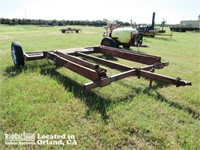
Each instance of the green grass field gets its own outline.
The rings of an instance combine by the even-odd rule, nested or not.
[[[134,77],[123,79],[103,88],[99,88],[89,91],[84,91],[83,84],[89,82],[85,78],[65,68],[57,66],[51,61],[47,60],[39,60],[31,62],[27,62],[25,67],[19,71],[15,69],[11,58],[10,47],[12,41],[20,41],[24,51],[33,51],[63,49],[69,48],[95,46],[100,43],[104,29],[100,27],[95,27],[79,26],[83,31],[79,34],[63,34],[59,31],[62,27],[13,26],[0,25],[0,133],[1,149],[66,149],[149,149],[200,149],[200,66],[200,34],[192,32],[180,33],[173,33],[172,40],[168,37],[144,38],[144,45],[148,45],[148,48],[140,48],[140,52],[161,56],[163,62],[170,62],[169,66],[155,72],[173,77],[180,77],[192,82],[192,86],[182,87],[178,87],[154,82],[151,90],[148,89],[149,81]],[[10,146],[4,144],[4,135],[7,133],[22,133],[51,134],[68,134],[75,135],[77,145],[67,145],[63,146],[53,145],[20,145]],[[133,63],[119,59],[118,62],[133,66]],[[111,74],[117,71],[108,69]],[[131,50],[137,50],[134,46]]]

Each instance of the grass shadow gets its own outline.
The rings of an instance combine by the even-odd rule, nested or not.
[[[142,93],[154,98],[156,100],[163,103],[167,103],[170,107],[173,107],[180,110],[183,110],[189,114],[195,119],[198,120],[200,120],[200,113],[193,109],[189,107],[173,101],[168,100],[166,97],[156,90],[155,89],[161,86],[156,86],[158,87],[155,87],[151,89],[147,88],[142,90],[140,89],[135,88],[134,90],[138,92],[140,92],[137,94],[141,93],[142,91]],[[151,91],[154,90],[154,92]]]
[[[173,107],[180,110],[183,110],[192,116],[194,119],[199,120],[200,120],[200,113],[197,111],[189,107],[173,101],[168,100],[167,98],[158,91],[156,90],[164,87],[171,86],[168,84],[166,84],[162,82],[157,82],[153,81],[157,84],[154,84],[151,88],[147,87],[145,88],[141,87],[137,87],[133,86],[123,83],[120,83],[127,87],[132,89],[133,92],[131,93],[136,92],[136,95],[143,94],[145,94],[149,96],[154,98],[156,100],[163,103],[167,103],[170,107]],[[135,98],[130,96],[132,95],[126,95],[128,96],[123,99],[131,98]]]
[[[39,71],[42,75],[46,76],[50,76],[52,79],[56,80],[65,87],[66,90],[73,93],[75,96],[76,97],[84,101],[84,102],[88,107],[89,108],[87,112],[86,113],[86,117],[89,117],[90,113],[93,111],[97,112],[102,115],[101,116],[101,117],[105,124],[106,123],[108,122],[109,118],[106,112],[107,108],[112,104],[112,101],[108,99],[106,99],[97,94],[92,91],[87,91],[83,89],[83,85],[82,85],[68,77],[63,75],[56,70],[63,66],[59,66],[49,61],[44,64],[35,65],[31,63],[28,64],[22,68],[18,68],[18,69],[13,66],[10,66],[6,68],[4,72],[4,76],[11,78],[13,78],[19,75],[24,72],[34,72],[35,70]]]
[[[46,76],[47,75],[56,80],[64,86],[67,91],[72,92],[75,96],[76,97],[83,101],[87,106],[89,108],[87,112],[86,113],[86,117],[88,117],[92,111],[99,112],[97,113],[101,114],[101,117],[104,122],[104,123],[108,123],[109,118],[106,112],[107,112],[107,108],[112,104],[112,101],[108,99],[106,99],[95,93],[91,91],[87,91],[83,89],[83,85],[82,85],[68,77],[63,75],[55,70],[59,68],[57,67],[52,67],[54,68],[42,69],[41,70],[41,74]]]
[[[24,69],[25,68],[17,68],[14,66],[10,66],[6,68],[3,74],[5,76],[10,77],[14,77],[20,74],[21,74]]]
[[[62,67],[49,61],[41,60],[39,61],[44,61],[42,62],[37,63],[39,62],[34,63],[36,62],[30,62],[25,65],[25,66],[18,68],[13,65],[14,66],[8,66],[4,71],[3,75],[9,77],[15,77],[19,75],[24,72],[33,72],[38,70],[39,69],[44,68],[48,68],[53,66]]]
[[[189,114],[195,119],[200,120],[200,113],[193,109],[189,107],[173,101],[168,100],[168,99],[159,92],[155,90],[155,94],[151,92],[147,92],[146,94],[152,97],[153,97],[158,101],[163,102],[169,104],[170,107],[172,107],[176,108],[180,110],[183,110]]]
[[[103,121],[105,122],[103,123],[108,123],[109,118],[107,114],[107,108],[112,105],[119,104],[130,101],[132,99],[138,95],[142,93],[154,98],[158,101],[166,103],[170,106],[178,109],[183,110],[192,115],[193,118],[200,120],[200,114],[196,111],[189,107],[180,104],[169,100],[163,95],[156,90],[158,89],[169,86],[170,85],[160,82],[156,82],[151,88],[147,87],[146,88],[142,87],[137,87],[121,82],[119,83],[121,84],[128,88],[131,88],[133,92],[122,98],[117,100],[118,101],[113,101],[109,98],[105,98],[96,93],[92,91],[87,91],[83,89],[83,85],[73,80],[69,77],[65,76],[58,72],[57,71],[58,68],[62,67],[62,66],[54,64],[54,63],[48,61],[47,63],[38,65],[30,64],[26,66],[23,68],[17,69],[13,66],[9,66],[5,71],[5,75],[9,77],[14,77],[23,72],[26,72],[27,69],[29,72],[34,70],[39,67],[40,71],[41,74],[46,76],[47,75],[56,80],[65,87],[66,90],[73,93],[75,96],[81,100],[83,100],[88,107],[89,108],[86,114],[87,118],[91,112],[94,111],[100,113]]]
[[[170,42],[176,42],[176,40],[171,37],[155,37],[152,39],[158,40]],[[149,38],[150,38],[150,37],[149,36]]]
[[[114,61],[118,61],[118,59],[117,58],[110,55],[108,55],[97,53],[99,54],[93,55],[99,58],[100,58],[107,60]]]

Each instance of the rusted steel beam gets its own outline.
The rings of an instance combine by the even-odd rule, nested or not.
[[[94,52],[97,48],[97,50],[100,49],[104,47],[104,48],[118,51],[128,53],[137,55],[142,56],[148,56],[152,58],[159,58],[157,59],[161,58],[161,57],[153,55],[145,54],[132,51],[124,49],[117,48],[105,46],[103,44],[102,46],[96,47],[93,48]]]
[[[89,68],[86,67],[78,64],[66,59],[61,57],[56,54],[55,54],[52,52],[47,52],[46,55],[46,57],[61,65],[62,65],[67,68],[87,78],[93,81],[95,81],[103,77],[107,77],[106,76],[105,74],[98,74],[98,72]]]
[[[133,69],[133,68],[128,66],[117,63],[110,61],[104,59],[89,55],[86,54],[81,52],[77,52],[76,54],[77,56],[81,56],[88,59],[95,61],[111,68],[112,69],[116,69],[121,71],[125,71]]]
[[[132,67],[132,69],[118,74],[111,76],[107,78],[101,79],[103,80],[98,80],[94,82],[90,82],[84,85],[84,89],[89,90],[90,90],[97,87],[103,87],[108,85],[112,83],[113,82],[126,78],[131,76],[135,76],[139,75],[138,69],[133,69]],[[153,65],[149,66],[143,67],[143,69],[149,69],[153,67]]]
[[[186,81],[179,78],[174,78],[158,74],[143,70],[140,70],[139,75],[153,80],[160,81],[164,82],[165,83],[176,85],[178,88],[178,86],[182,86],[191,85],[191,82]]]
[[[142,70],[144,70],[148,71],[152,69],[161,69],[168,66],[169,64],[169,62],[164,63],[160,62],[162,63],[156,63],[152,65],[150,65],[143,67],[139,68]]]
[[[59,51],[56,51],[53,53],[57,54],[57,55],[67,59],[68,60],[72,61],[73,62],[86,67],[97,71],[105,71],[106,73],[106,69],[99,66],[100,65],[93,64],[87,61],[85,61],[77,57],[69,55]]]
[[[112,56],[121,58],[137,62],[139,63],[151,65],[158,62],[161,62],[161,57],[154,56],[142,54],[135,53],[133,52],[129,52],[125,50],[120,50],[122,49],[114,48],[105,46],[101,46],[98,48],[99,47],[94,47],[94,52],[102,53],[106,55],[110,55]]]
[[[132,76],[144,77],[150,79],[152,83],[153,80],[160,81],[164,82],[164,83],[176,85],[178,88],[178,86],[182,86],[191,85],[191,82],[188,82],[179,78],[173,78],[166,76],[158,74],[148,71],[147,71],[144,69],[150,69],[150,66],[147,66],[142,68],[145,70],[143,70],[139,69],[134,69],[118,74],[102,79],[97,81],[88,83],[84,85],[84,87],[86,90],[90,90],[97,87],[101,87],[106,86],[112,83],[113,82],[126,78]]]
[[[86,54],[81,52],[76,52],[77,57],[78,56],[81,56],[97,62],[109,67],[112,69],[116,69],[121,71],[125,71],[133,69],[133,67],[128,66],[121,64],[110,61],[104,59],[89,55]],[[156,69],[160,69],[165,67],[169,65],[169,63],[167,62],[165,63],[154,63],[156,64],[146,66],[141,68],[141,69],[146,70],[151,70],[152,68]]]
[[[97,87],[103,87],[108,85],[111,84],[111,83],[125,78],[136,75],[136,73],[137,73],[135,69],[131,69],[133,70],[128,70],[128,71],[117,74],[103,79],[95,81],[96,82],[92,82],[85,84],[84,85],[84,89],[89,90],[93,89]]]

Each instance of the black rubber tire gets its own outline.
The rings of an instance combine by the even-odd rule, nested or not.
[[[116,48],[119,48],[120,44],[117,40],[118,39],[114,39],[116,44]]]
[[[16,68],[17,67],[18,68],[22,66],[23,67],[25,63],[24,60],[23,51],[21,45],[17,42],[12,42],[11,45],[11,54],[13,61],[13,62]]]
[[[124,49],[130,49],[130,45],[128,44],[124,44],[122,45]]]
[[[101,44],[102,45],[111,47],[115,47],[116,49],[116,43],[114,39],[113,41],[113,39],[109,37],[106,37],[102,39]]]

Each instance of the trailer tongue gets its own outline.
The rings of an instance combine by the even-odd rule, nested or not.
[[[186,81],[179,78],[173,78],[166,76],[154,73],[155,69],[161,69],[169,65],[169,63],[161,63],[161,57],[151,55],[141,54],[125,50],[121,50],[121,49],[104,46],[95,47],[79,49],[74,49],[70,52],[69,50],[65,52],[61,51],[53,51],[31,52],[23,52],[22,48],[19,43],[13,42],[11,45],[11,52],[14,64],[17,67],[24,66],[24,61],[28,61],[42,59],[46,58],[51,60],[77,73],[92,81],[85,84],[84,87],[87,91],[98,87],[103,87],[108,85],[116,81],[129,77],[133,76],[137,76],[138,78],[143,77],[150,80],[150,87],[153,81],[160,81],[178,86],[182,86],[191,85],[191,82]],[[132,61],[140,63],[147,65],[140,68],[136,68],[128,66],[111,61],[110,61],[91,55],[93,53],[99,53]],[[98,63],[116,70],[122,71],[121,73],[110,76],[107,75],[107,69],[98,65],[82,59],[80,58],[87,58],[87,60],[91,60]]]

